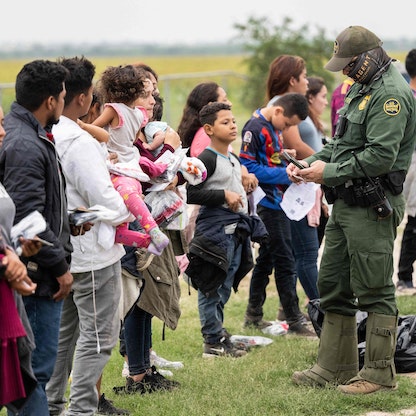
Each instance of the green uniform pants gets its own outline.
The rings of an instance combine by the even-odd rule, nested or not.
[[[333,205],[333,209],[325,230],[325,244],[319,271],[318,286],[321,298],[321,305],[324,310],[343,315],[354,315],[358,309],[369,312],[373,312],[386,315],[396,315],[397,311],[395,296],[395,286],[392,279],[394,269],[393,258],[394,243],[397,233],[397,228],[403,219],[405,204],[403,195],[393,196],[389,194],[388,199],[394,211],[390,217],[383,219],[378,219],[376,213],[372,207],[365,208],[346,205],[342,199],[337,199]]]

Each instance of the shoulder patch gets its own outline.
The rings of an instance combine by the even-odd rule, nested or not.
[[[247,144],[251,143],[252,138],[252,134],[251,131],[246,131],[243,138],[243,142]]]
[[[395,116],[399,113],[401,109],[401,105],[397,99],[393,98],[386,100],[383,106],[383,109],[386,114],[390,116]]]

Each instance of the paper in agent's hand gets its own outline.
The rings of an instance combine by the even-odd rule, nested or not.
[[[289,219],[299,221],[305,217],[315,204],[316,192],[320,185],[312,182],[305,183],[303,182],[298,184],[294,183],[291,184],[284,193],[282,202],[279,204]]]

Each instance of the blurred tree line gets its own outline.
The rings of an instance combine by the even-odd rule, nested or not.
[[[320,76],[324,79],[329,91],[333,88],[336,76],[322,67],[331,56],[333,49],[333,40],[328,40],[324,28],[317,27],[312,35],[310,27],[306,24],[296,29],[292,27],[292,19],[284,17],[281,24],[274,25],[266,18],[249,18],[246,24],[235,24],[236,30],[240,32],[239,37],[243,44],[243,48],[246,53],[246,58],[248,81],[245,85],[242,98],[245,104],[250,108],[258,107],[260,103],[266,104],[266,80],[270,64],[278,55],[298,55],[306,61],[308,75]]]

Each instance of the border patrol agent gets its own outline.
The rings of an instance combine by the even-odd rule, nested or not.
[[[292,379],[295,384],[315,386],[338,385],[337,389],[348,394],[365,394],[383,390],[397,389],[394,359],[398,316],[393,279],[393,250],[398,226],[404,217],[405,201],[402,192],[404,180],[409,167],[416,137],[415,100],[407,83],[383,48],[381,40],[372,32],[362,26],[350,26],[340,33],[334,43],[333,56],[324,68],[334,72],[341,71],[355,81],[347,94],[334,137],[321,151],[303,160],[307,169],[299,169],[290,164],[286,170],[294,182],[299,181],[293,175],[298,175],[309,181],[323,184],[328,202],[333,202],[333,210],[325,231],[326,240],[319,272],[318,286],[321,297],[321,306],[325,312],[316,364],[310,369],[293,373]],[[356,310],[367,311],[365,358],[363,367],[359,370],[358,358]]]

